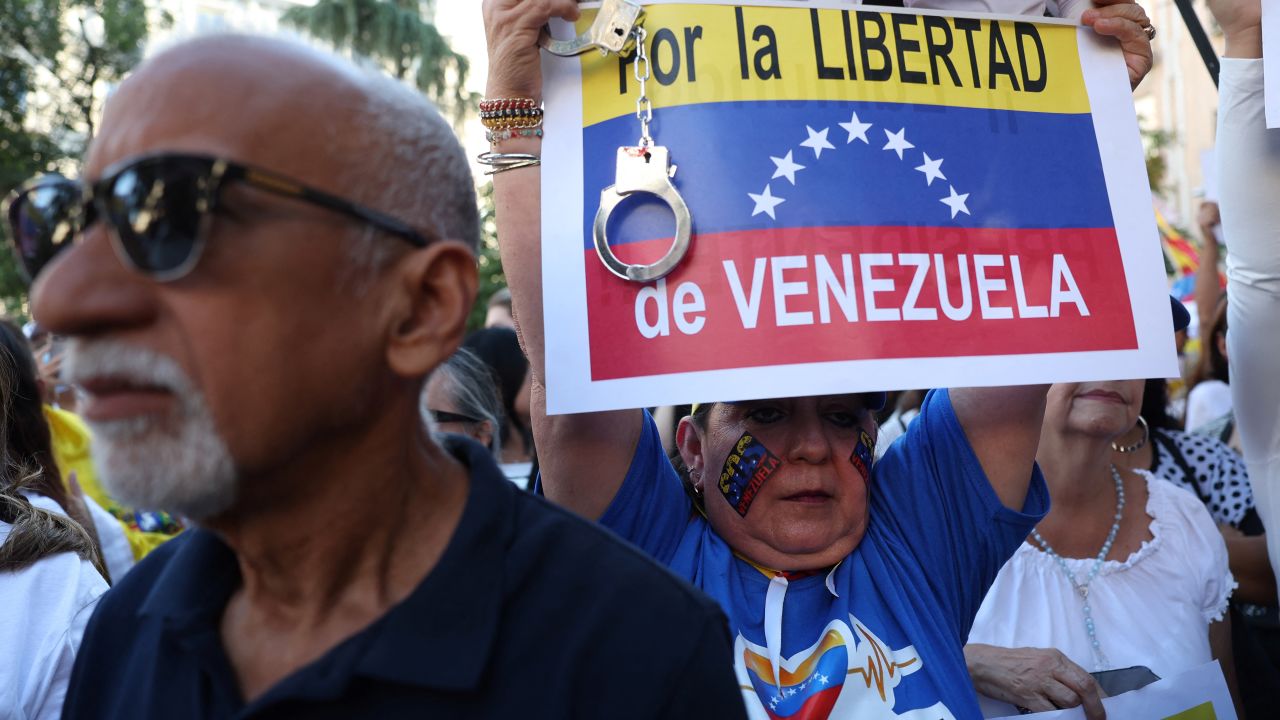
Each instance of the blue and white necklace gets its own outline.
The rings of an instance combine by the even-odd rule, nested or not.
[[[1113,524],[1097,557],[1083,582],[1078,581],[1074,573],[1064,560],[1034,528],[1030,534],[1046,553],[1055,560],[1083,601],[1083,611],[1086,631],[1088,635],[1096,666],[1095,670],[1104,670],[1109,669],[1110,664],[1100,646],[1091,612],[1089,597],[1089,586],[1096,576],[1112,547],[1119,530],[1125,502],[1124,481],[1114,463],[1110,468],[1116,487],[1117,503]]]

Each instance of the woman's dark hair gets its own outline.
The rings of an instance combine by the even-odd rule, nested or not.
[[[28,487],[35,492],[50,498],[66,511],[68,503],[66,491],[53,454],[50,428],[44,415],[42,398],[35,359],[20,328],[8,319],[0,318],[0,358],[7,367],[10,387],[6,427],[8,455],[11,461],[34,475]]]
[[[1145,381],[1143,400],[1140,411],[1141,415],[1152,429],[1175,430],[1181,430],[1181,424],[1168,413],[1168,392],[1167,381],[1163,379],[1149,379]]]
[[[500,436],[503,445],[508,446],[511,436],[519,434],[525,445],[532,453],[532,430],[525,426],[514,410],[514,402],[523,384],[529,368],[528,362],[519,344],[518,336],[513,329],[502,327],[494,327],[475,331],[465,339],[463,346],[472,352],[489,367],[502,400],[504,420],[501,427]]]
[[[51,497],[66,510],[66,497],[55,469],[52,478],[38,466],[33,465],[34,457],[14,455],[15,430],[20,425],[15,416],[16,388],[21,386],[15,371],[24,358],[30,360],[34,379],[34,362],[19,332],[21,353],[14,353],[7,343],[0,343],[0,408],[6,421],[0,425],[0,453],[4,454],[0,467],[0,520],[12,526],[0,549],[0,571],[19,571],[49,556],[65,552],[72,552],[89,561],[107,578],[106,572],[96,545],[82,526],[68,517],[35,507],[23,494],[24,490]],[[49,445],[47,423],[44,427],[45,446]],[[53,485],[56,494],[45,492]],[[34,398],[39,409],[39,392]]]
[[[1208,328],[1202,328],[1200,357],[1188,389],[1208,380],[1218,380],[1225,383],[1229,383],[1229,365],[1228,360],[1219,347],[1218,337],[1225,337],[1227,330],[1228,300],[1225,292],[1220,298],[1215,308],[1212,321]]]

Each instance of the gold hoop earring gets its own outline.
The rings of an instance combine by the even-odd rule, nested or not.
[[[1150,432],[1147,422],[1140,414],[1137,419],[1137,425],[1141,425],[1143,432],[1141,438],[1132,444],[1128,445],[1119,445],[1114,441],[1110,444],[1114,451],[1124,454],[1133,453],[1145,446],[1148,441]]]

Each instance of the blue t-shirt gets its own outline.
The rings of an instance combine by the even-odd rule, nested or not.
[[[853,552],[830,572],[787,581],[738,558],[693,507],[665,454],[652,419],[647,422],[627,477],[601,521],[720,602],[729,619],[739,684],[751,718],[860,718],[910,718],[921,720],[981,717],[961,649],[985,593],[1001,567],[1048,510],[1048,492],[1037,466],[1022,513],[1005,508],[989,483],[944,390],[930,393],[917,420],[873,468],[867,533]],[[766,626],[782,629],[770,644]]]

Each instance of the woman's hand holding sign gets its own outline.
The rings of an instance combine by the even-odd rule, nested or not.
[[[1153,67],[1153,57],[1152,40],[1155,35],[1154,27],[1144,9],[1133,0],[1094,0],[1095,8],[1085,11],[1081,18],[1083,24],[1092,27],[1098,34],[1115,38],[1121,43],[1129,73],[1131,87],[1136,88]]]
[[[1063,708],[1081,707],[1089,720],[1103,720],[1106,714],[1101,702],[1103,695],[1096,681],[1090,674],[1054,648],[1004,648],[974,643],[964,647],[965,660],[976,689],[982,694],[1034,712],[1050,711]]]
[[[577,0],[484,0],[482,8],[487,37],[489,61],[488,82],[488,97],[528,97],[541,100],[542,83],[538,42],[540,32],[550,19],[557,18],[572,21],[579,17]]]

